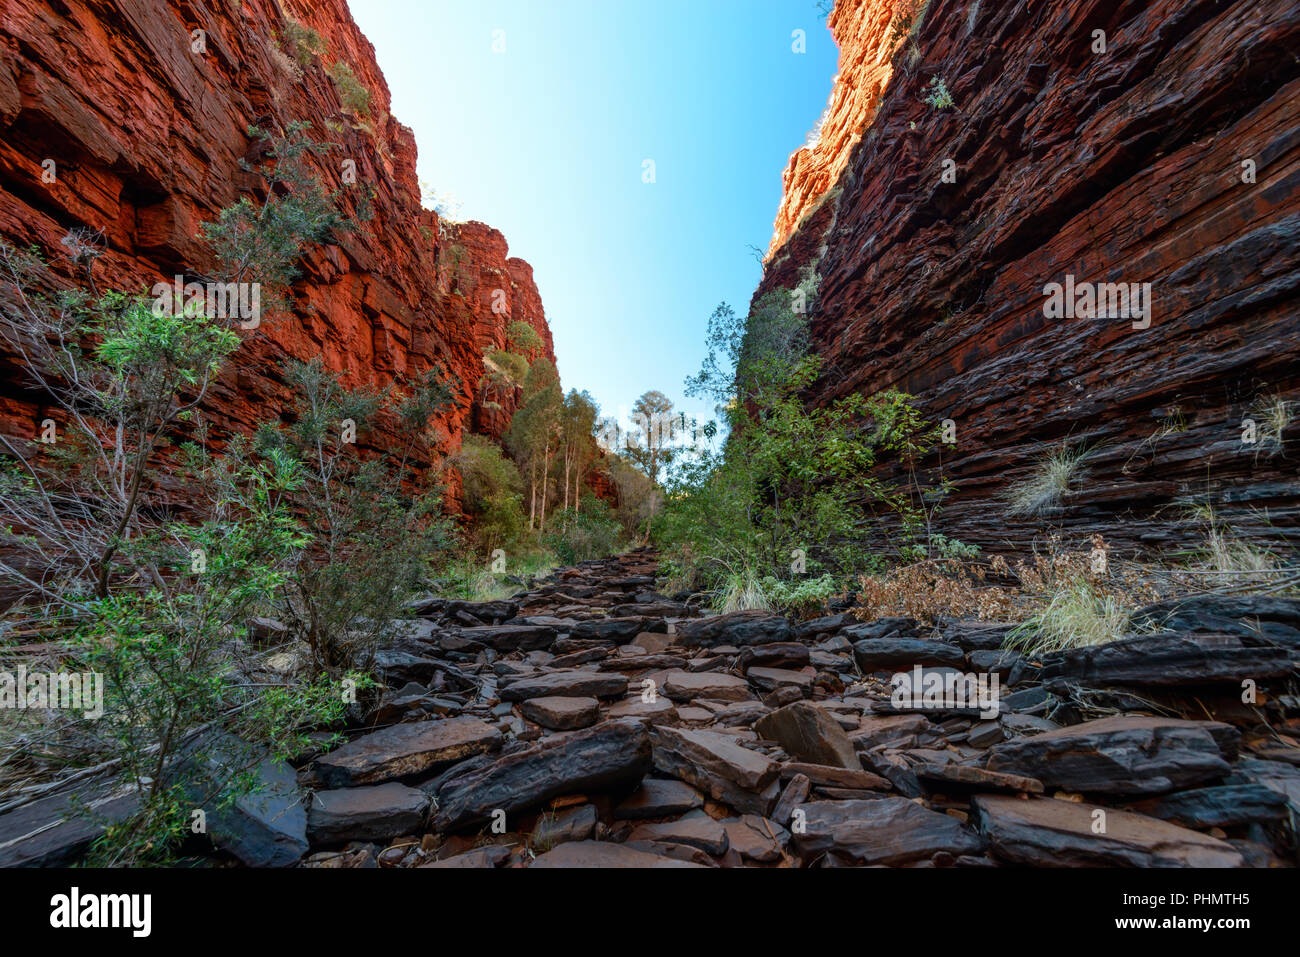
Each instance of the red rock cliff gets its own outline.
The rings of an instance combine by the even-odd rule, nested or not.
[[[517,397],[502,397],[503,413],[483,417],[476,408],[484,348],[504,345],[506,326],[523,319],[539,332],[553,361],[551,337],[530,266],[509,254],[502,234],[480,223],[452,224],[421,208],[413,132],[388,115],[389,93],[371,46],[355,25],[344,0],[162,3],[158,0],[121,0],[117,3],[6,1],[0,23],[0,236],[17,246],[38,245],[56,259],[60,239],[72,226],[103,228],[108,248],[96,267],[101,283],[136,290],[179,272],[211,270],[211,253],[196,236],[200,224],[243,196],[264,194],[264,180],[239,168],[240,158],[255,158],[248,127],[280,128],[296,120],[310,121],[312,138],[334,144],[316,163],[323,184],[341,190],[350,213],[368,192],[373,215],[330,245],[310,249],[293,286],[294,311],[249,336],[208,404],[216,428],[248,430],[289,405],[281,368],[286,359],[320,356],[352,386],[394,384],[438,367],[459,383],[456,406],[432,423],[438,449],[420,460],[428,466],[459,446],[462,431],[473,426],[498,435]],[[7,363],[0,371],[0,426],[15,437],[30,438],[45,411],[39,397],[26,391],[22,373]],[[364,115],[345,109],[326,67],[346,61],[371,98]],[[289,54],[289,17],[319,33],[327,48],[299,70]],[[395,441],[389,422],[360,441],[380,449]],[[357,183],[346,186],[340,174],[345,160],[355,161]],[[56,179],[43,182],[43,161],[55,160]],[[492,309],[497,289],[504,290],[504,313]],[[194,52],[195,30],[201,30],[204,50]]]
[[[958,442],[943,453],[943,470],[958,482],[940,520],[949,535],[996,550],[1053,526],[1076,538],[1100,529],[1115,543],[1166,549],[1192,534],[1187,507],[1207,504],[1245,532],[1296,542],[1300,515],[1300,74],[1300,7],[1292,0],[1228,3],[1211,0],[1076,0],[932,0],[916,33],[881,60],[884,25],[900,4],[890,0],[839,0],[830,24],[841,47],[840,75],[818,145],[792,156],[773,247],[759,293],[796,284],[801,266],[814,263],[823,280],[810,323],[814,344],[827,363],[810,401],[895,387],[913,394],[929,418],[954,420]],[[1070,276],[1078,283],[1151,283],[1150,327],[1122,318],[1047,318],[1045,291]],[[1012,516],[1001,498],[1062,442],[1093,448],[1062,506],[1033,519]],[[1278,443],[1242,443],[1244,418],[1263,423],[1263,404],[1288,403]],[[946,110],[926,102],[938,77],[954,101]]]

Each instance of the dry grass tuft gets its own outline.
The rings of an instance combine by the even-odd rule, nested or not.
[[[1065,445],[1045,455],[1027,479],[1009,488],[1005,494],[1009,514],[1028,517],[1036,516],[1059,506],[1074,484],[1080,481],[1086,473],[1081,466],[1091,453],[1090,449],[1079,447],[1072,449]]]

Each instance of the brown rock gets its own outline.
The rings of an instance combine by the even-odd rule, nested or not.
[[[554,730],[574,730],[590,726],[599,720],[600,712],[599,701],[595,698],[546,696],[522,701],[519,706],[523,716],[536,723]]]
[[[697,867],[702,865],[611,843],[594,841],[568,842],[539,856],[530,866],[536,868],[674,868]]]
[[[773,711],[758,719],[754,725],[755,731],[764,738],[778,742],[787,753],[794,757],[811,763],[861,770],[861,765],[853,745],[843,728],[825,710],[807,702],[799,701]]]
[[[350,787],[362,784],[373,784],[421,774],[439,765],[499,748],[501,741],[501,733],[479,719],[466,716],[393,726],[360,737],[316,759],[312,767],[313,778],[329,787]]]
[[[972,800],[972,808],[994,854],[1012,863],[1029,866],[1220,867],[1242,866],[1241,854],[1225,842],[1170,823],[1131,812],[1045,798],[1020,799],[1007,797],[979,796]]]

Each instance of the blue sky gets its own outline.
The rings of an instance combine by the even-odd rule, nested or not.
[[[391,91],[393,115],[415,130],[419,178],[461,202],[460,218],[484,221],[505,233],[512,254],[531,262],[553,335],[563,386],[589,390],[608,416],[650,388],[662,390],[690,415],[713,417],[708,403],[684,397],[683,380],[700,368],[707,317],[721,300],[743,311],[762,273],[749,245],[766,248],[781,193],[781,175],[790,153],[802,143],[827,102],[838,53],[813,0],[351,0],[352,15],[373,44]],[[806,53],[792,52],[796,29],[806,31]],[[642,182],[646,159],[654,161],[655,183]]]

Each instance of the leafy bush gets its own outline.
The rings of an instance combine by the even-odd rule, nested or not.
[[[942,77],[936,76],[931,78],[924,101],[933,108],[939,110],[955,108],[955,103]]]
[[[342,417],[355,416],[363,425],[387,397],[348,393],[315,362],[289,370],[300,395],[292,426],[268,426],[255,444],[236,436],[221,454],[212,454],[199,413],[217,372],[235,353],[241,339],[223,320],[197,309],[155,310],[142,298],[99,290],[92,270],[102,248],[85,230],[68,234],[63,243],[86,288],[49,296],[38,291],[54,284],[39,257],[0,244],[0,336],[58,411],[54,444],[2,440],[8,461],[0,473],[0,513],[11,534],[0,572],[23,593],[9,618],[25,615],[59,637],[58,665],[105,676],[105,714],[99,721],[52,729],[61,762],[91,764],[111,760],[142,797],[140,814],[111,828],[96,847],[95,860],[111,863],[163,861],[181,837],[193,776],[187,768],[208,749],[216,731],[234,729],[256,739],[244,757],[223,752],[222,801],[248,786],[242,775],[266,746],[279,755],[302,743],[301,730],[336,721],[343,708],[339,679],[360,663],[423,574],[426,560],[445,540],[446,524],[433,512],[435,494],[403,495],[404,467],[368,462],[331,440]],[[302,136],[306,124],[291,124],[284,138],[268,137],[267,198],[258,206],[244,199],[204,228],[230,281],[287,284],[306,245],[324,240],[344,220],[307,168],[304,157],[323,148]],[[246,680],[233,653],[253,616],[275,611],[285,607],[311,644],[320,678],[273,688]],[[427,375],[404,391],[394,417],[416,433],[450,392]],[[162,469],[188,491],[184,522],[159,490]],[[175,450],[188,428],[198,441]]]
[[[561,563],[568,565],[613,554],[618,550],[622,529],[605,503],[589,493],[584,495],[579,510],[564,510],[556,515],[542,541],[556,556]]]
[[[370,112],[371,93],[356,76],[350,65],[345,61],[338,61],[329,67],[328,72],[339,94],[343,107],[348,111],[362,117],[368,116]]]
[[[325,54],[328,48],[328,43],[317,31],[302,24],[290,17],[286,17],[283,32],[283,37],[289,47],[289,51],[301,69],[305,69],[310,66],[313,58]]]
[[[500,447],[482,435],[466,434],[460,451],[450,460],[461,476],[465,508],[470,516],[472,539],[479,550],[486,553],[498,548],[510,548],[523,539],[526,523],[523,511],[522,480],[514,463],[505,457]]]
[[[829,599],[841,590],[832,576],[824,575],[817,578],[805,578],[794,581],[765,578],[762,583],[769,600],[775,607],[800,617],[806,617],[823,612]]]
[[[248,134],[262,143],[266,161],[257,167],[241,159],[241,168],[265,177],[268,191],[261,204],[245,198],[221,211],[216,221],[203,224],[202,231],[222,266],[226,280],[233,282],[256,282],[262,285],[262,302],[271,301],[273,308],[297,274],[297,263],[307,246],[327,242],[336,230],[346,229],[350,221],[339,211],[338,194],[326,191],[308,165],[308,157],[321,154],[329,147],[308,138],[309,122],[289,123],[282,137],[252,126]]]
[[[413,495],[403,490],[404,469],[384,456],[364,461],[344,436],[350,426],[360,433],[371,425],[389,396],[344,388],[338,376],[325,370],[319,358],[307,363],[291,363],[286,373],[296,389],[291,423],[268,423],[259,430],[255,450],[266,462],[292,471],[298,480],[293,490],[314,548],[300,557],[288,578],[288,613],[310,646],[317,668],[333,676],[350,669],[368,669],[375,648],[390,635],[391,620],[401,617],[403,607],[427,576],[430,561],[451,544],[454,531],[442,514],[440,489],[428,487]]]
[[[687,393],[712,398],[727,414],[729,433],[722,454],[699,448],[683,459],[666,488],[666,506],[652,525],[672,586],[710,591],[720,607],[774,605],[798,595],[797,604],[875,564],[888,541],[873,542],[882,514],[898,518],[903,537],[893,550],[909,546],[924,533],[927,551],[937,540],[931,522],[946,486],[927,491],[917,475],[916,462],[934,449],[939,431],[924,421],[905,394],[891,390],[868,398],[854,393],[822,407],[807,407],[801,397],[820,375],[821,359],[808,351],[807,310],[815,305],[819,277],[809,268],[795,290],[776,290],[762,297],[743,321],[722,304],[708,321],[708,352],[700,373],[687,382]],[[888,459],[902,463],[912,483],[903,487],[872,475],[875,465]],[[828,583],[814,587],[799,583],[803,573]]]

